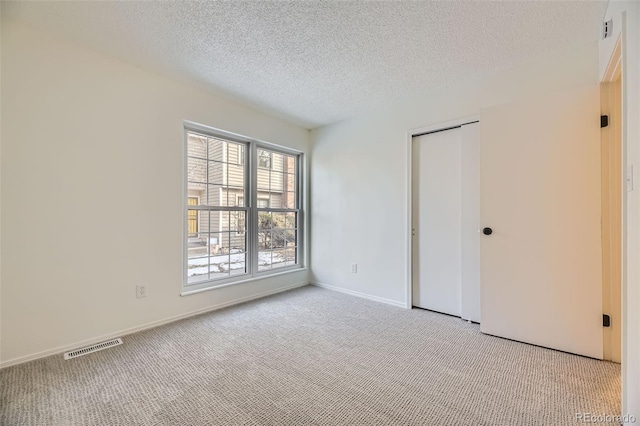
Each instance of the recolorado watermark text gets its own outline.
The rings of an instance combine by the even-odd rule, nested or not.
[[[627,414],[623,415],[614,415],[606,414],[590,413],[584,412],[586,413],[576,413],[575,418],[576,422],[585,423],[604,423],[621,424],[636,423],[636,416]]]

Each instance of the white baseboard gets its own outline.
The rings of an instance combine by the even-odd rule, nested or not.
[[[341,287],[336,286],[317,282],[311,282],[310,284],[318,287],[347,294],[366,299],[395,306],[398,307],[405,308],[407,307],[405,303],[396,301],[394,300],[371,295],[353,290],[345,289]]]
[[[264,297],[310,284],[309,282],[306,281],[283,287],[218,304],[201,309],[159,320],[151,322],[138,326],[122,330],[97,337],[62,346],[32,354],[0,362],[0,369],[20,364],[49,356],[63,353],[75,349],[95,344],[104,341],[160,326],[169,323],[208,312]]]

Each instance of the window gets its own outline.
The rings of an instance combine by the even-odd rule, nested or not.
[[[223,137],[194,127],[185,129],[186,151],[186,245],[184,290],[192,290],[213,287],[277,272],[301,268],[302,239],[300,199],[300,172],[301,154],[241,137]]]
[[[271,169],[271,164],[272,157],[271,152],[262,149],[258,149],[258,167],[263,168]]]
[[[258,153],[269,159],[270,166],[268,170],[260,168],[257,171],[257,186],[258,200],[257,204],[258,220],[257,234],[258,238],[258,267],[259,271],[271,270],[297,264],[298,203],[297,196],[297,164],[296,157],[275,151],[263,149]]]
[[[188,192],[187,215],[189,226],[197,222],[195,232],[189,232],[187,242],[187,284],[226,279],[247,273],[247,246],[245,218],[248,212],[246,207],[236,205],[237,196],[244,196],[246,188],[246,166],[236,164],[237,152],[242,144],[193,132],[187,132],[187,188]]]

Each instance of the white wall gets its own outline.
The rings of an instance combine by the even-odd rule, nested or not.
[[[2,308],[1,315],[2,347],[0,359],[4,365],[61,350],[152,323],[283,288],[308,282],[308,272],[302,271],[184,297],[180,296],[182,276],[182,143],[183,119],[306,151],[309,143],[309,131],[193,87],[118,61],[19,24],[4,21],[2,25],[2,217]],[[149,297],[135,299],[135,284],[147,284]]]
[[[478,114],[481,108],[526,98],[540,93],[587,84],[597,84],[613,46],[607,42],[574,50],[563,55],[555,55],[504,72],[486,81],[472,82],[377,112],[313,131],[311,202],[313,207],[311,241],[312,281],[398,303],[405,303],[408,276],[407,271],[407,131],[411,129]],[[621,30],[620,13],[626,9],[627,37],[625,50],[626,74],[624,85],[627,121],[625,125],[626,149],[626,164],[634,164],[636,190],[629,194],[626,205],[627,225],[625,248],[627,254],[624,314],[625,326],[623,365],[623,410],[640,418],[640,177],[640,97],[640,3],[611,1],[606,19],[614,16],[614,32]],[[349,274],[350,262],[359,262],[358,274]]]
[[[623,151],[624,171],[629,165],[634,165],[634,191],[626,193],[625,205],[625,228],[623,250],[626,261],[623,267],[623,348],[622,356],[623,384],[623,413],[629,413],[640,419],[640,191],[638,170],[640,166],[640,88],[640,3],[631,1],[610,1],[605,20],[613,19],[614,35],[600,43],[600,77],[604,75],[616,41],[626,25],[626,34],[623,40]]]
[[[560,55],[556,55],[503,72],[489,80],[467,82],[456,88],[420,98],[370,114],[313,131],[311,198],[312,212],[311,251],[312,281],[371,296],[398,304],[406,304],[408,261],[408,188],[407,163],[408,155],[407,132],[412,129],[479,114],[481,108],[532,96],[546,91],[588,84],[597,84],[598,70],[598,46],[594,44]],[[349,263],[359,263],[358,274],[350,274]]]

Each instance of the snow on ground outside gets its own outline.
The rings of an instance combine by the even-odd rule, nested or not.
[[[231,253],[233,254],[216,255],[216,256],[188,259],[188,276],[203,275],[209,272],[208,266],[211,265],[211,272],[226,272],[230,270],[245,269],[245,257],[246,253]],[[281,263],[287,261],[294,261],[295,257],[286,258],[276,251],[271,257],[271,252],[259,252],[258,257],[258,262],[260,266]]]

